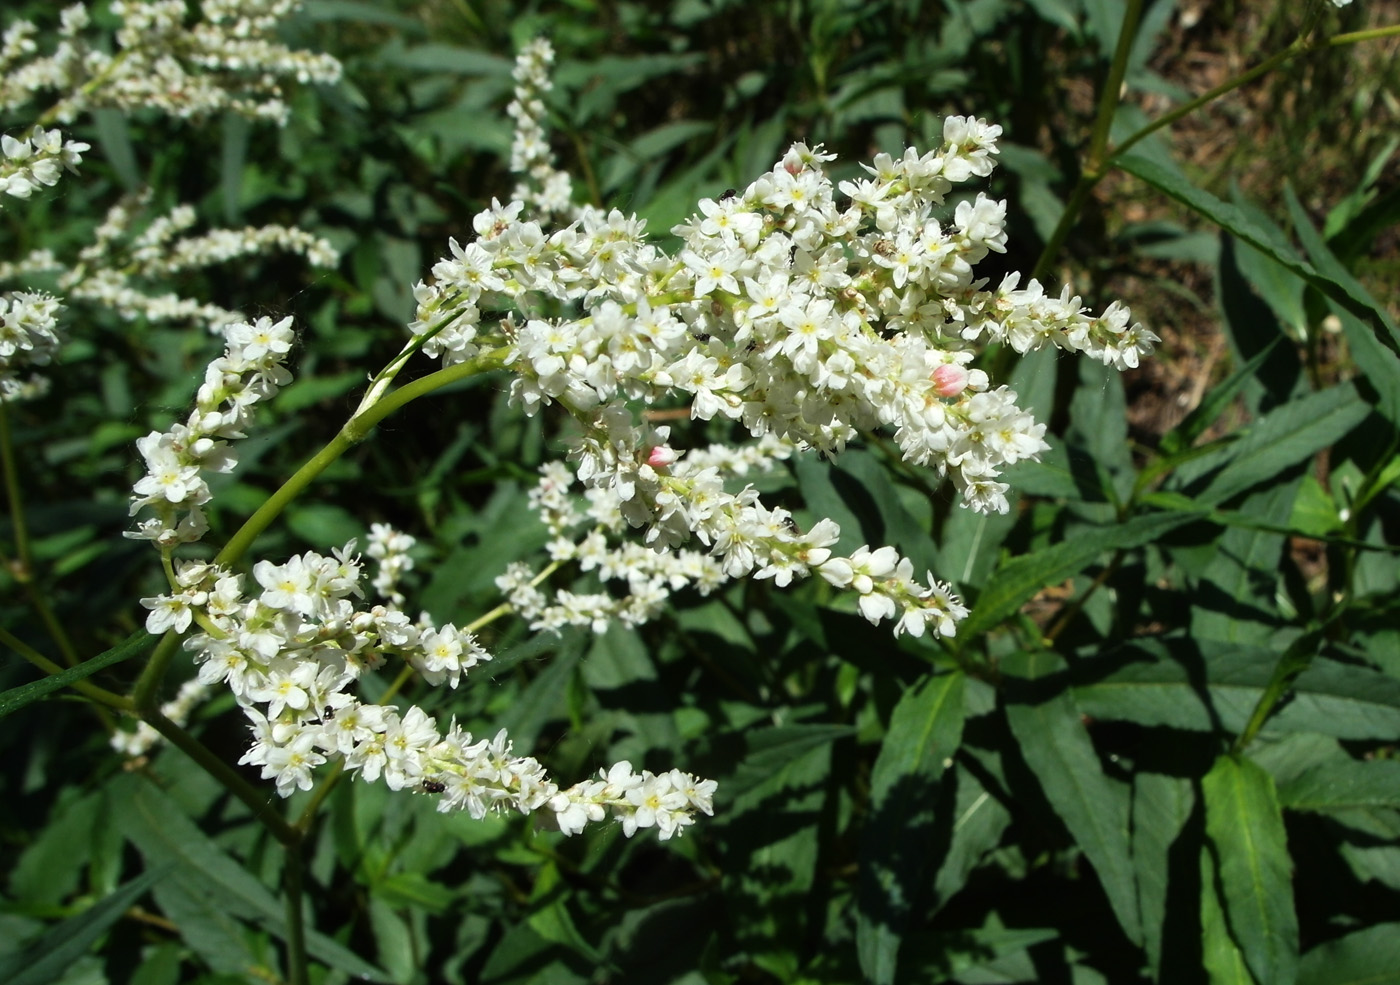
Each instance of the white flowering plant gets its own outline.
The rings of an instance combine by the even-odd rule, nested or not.
[[[276,0],[131,0],[5,22],[0,107],[26,122],[3,137],[0,188],[33,225],[0,264],[0,408],[14,593],[0,641],[46,676],[0,691],[2,726],[36,735],[2,779],[48,819],[10,855],[18,934],[0,949],[0,979],[108,981],[137,965],[144,980],[604,981],[647,974],[677,981],[1133,980],[1321,981],[1331,966],[1382,969],[1384,923],[1358,921],[1330,890],[1312,912],[1294,903],[1343,867],[1393,907],[1382,848],[1397,822],[1390,746],[1400,726],[1393,630],[1397,342],[1393,314],[1346,271],[1388,214],[1376,164],[1319,235],[1293,200],[1294,245],[1260,213],[1229,205],[1186,179],[1153,133],[1263,73],[1255,69],[1135,126],[1159,20],[991,4],[970,30],[989,55],[1003,26],[1045,32],[1067,15],[1108,71],[1067,198],[1051,191],[1047,156],[968,103],[901,121],[852,93],[917,96],[909,67],[968,55],[957,17],[881,8],[931,47],[871,66],[859,49],[889,27],[815,16],[794,115],[728,139],[725,115],[761,91],[736,82],[709,123],[675,117],[704,106],[703,31],[666,54],[594,59],[607,25],[521,21],[513,60],[378,13],[388,27],[334,41],[307,24],[342,24],[367,12]],[[1225,335],[1240,365],[1156,431],[1131,417],[1124,381],[1160,380],[1158,342],[1181,342],[1172,318],[1150,326],[1059,255],[1103,177],[1126,172],[1222,230],[1215,256]],[[264,225],[196,231],[211,208],[131,180],[133,146],[162,127],[188,141],[222,119],[224,211],[267,213]],[[1391,25],[1341,35],[1321,3],[1265,67],[1398,33]],[[305,193],[356,172],[382,210],[342,188],[291,213],[247,184],[281,167]],[[149,391],[114,433],[131,442],[129,486],[113,491],[100,416],[134,380]],[[121,921],[143,925],[65,971],[38,958]],[[314,331],[260,290],[310,274]],[[620,112],[630,94],[645,119],[658,76],[677,83],[654,128],[639,134]],[[418,192],[424,164],[495,183]],[[754,30],[707,49],[720,59],[780,28],[756,8]],[[667,24],[737,32],[718,15],[677,4]],[[1288,848],[1301,830],[1326,847],[1318,866]],[[259,263],[266,280],[190,277]],[[632,41],[658,29],[641,7],[627,6]],[[193,168],[201,153],[174,143],[155,158]],[[95,723],[107,739],[73,751],[67,737]],[[1006,159],[1030,206],[995,184]],[[143,375],[120,367],[120,347],[148,354]],[[369,121],[405,92],[394,127]],[[101,448],[84,469],[62,448]],[[45,928],[56,905],[81,912]],[[634,142],[612,154],[612,127]]]

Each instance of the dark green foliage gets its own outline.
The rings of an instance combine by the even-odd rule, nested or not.
[[[1208,270],[1232,365],[1180,422],[1130,428],[1135,378],[1048,351],[990,359],[1050,430],[1051,452],[1010,472],[1012,513],[986,517],[961,509],[937,476],[910,467],[877,435],[832,463],[806,456],[755,483],[805,525],[830,516],[843,525],[842,549],[889,544],[958,588],[972,610],[954,640],[895,639],[821,584],[738,583],[709,598],[681,596],[667,617],[638,629],[534,635],[505,619],[482,634],[495,657],[454,693],[410,690],[413,701],[484,736],[502,728],[567,784],[619,759],[718,779],[715,814],[668,843],[600,824],[571,839],[517,816],[438,815],[433,796],[344,781],[324,800],[303,849],[313,981],[423,983],[1120,983],[1300,985],[1400,982],[1400,495],[1400,330],[1353,271],[1400,212],[1383,156],[1321,220],[1278,175],[1281,215],[1199,188],[1160,143],[1145,142],[1114,163],[1197,223],[1130,226],[1089,209],[1066,256],[1090,286],[1184,256]],[[333,239],[345,258],[330,274],[272,258],[181,284],[190,293],[253,313],[292,312],[301,328],[296,383],[266,409],[235,473],[217,487],[209,543],[219,545],[353,410],[366,375],[400,348],[414,284],[492,196],[508,196],[510,52],[539,33],[560,50],[550,109],[557,157],[584,196],[640,214],[661,237],[703,198],[749,182],[795,139],[828,142],[843,178],[874,153],[930,143],[947,112],[981,115],[1008,128],[995,193],[1009,199],[1010,270],[1030,270],[1069,200],[1091,119],[1059,90],[1099,82],[1122,24],[1123,0],[833,1],[526,4],[312,0],[287,37],[345,60],[344,86],[297,93],[285,131],[230,119],[199,129],[103,113],[75,125],[101,151],[59,198],[0,213],[5,250],[80,246],[116,193],[149,182],[162,206],[194,200],[205,225],[292,222]],[[49,397],[10,411],[38,570],[33,577],[87,660],[44,681],[12,656],[1,662],[0,981],[233,985],[286,979],[283,854],[252,811],[173,748],[122,771],[89,704],[64,686],[83,677],[124,693],[137,675],[139,598],[163,589],[154,553],[122,539],[137,437],[184,414],[213,341],[81,309]],[[568,436],[554,418],[524,420],[507,405],[502,377],[411,405],[333,467],[254,547],[257,557],[332,547],[387,519],[422,543],[408,606],[463,625],[501,602],[493,578],[547,543],[523,492]],[[1174,5],[1149,3],[1127,70],[1130,91],[1185,95],[1151,66]],[[191,727],[227,764],[247,747],[246,725],[224,698],[201,709]],[[13,571],[0,594],[0,625],[61,663]],[[279,801],[268,784],[266,809],[295,821],[312,795]],[[1113,133],[1127,136],[1141,111],[1125,107]],[[390,685],[388,672],[367,680],[370,699]]]

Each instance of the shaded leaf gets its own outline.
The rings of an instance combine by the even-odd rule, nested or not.
[[[1303,957],[1299,966],[1298,985],[1400,985],[1400,923],[1388,923],[1369,927],[1312,948]]]
[[[1176,639],[1138,640],[1076,667],[1075,703],[1094,718],[1185,729],[1236,732],[1242,729],[1272,678],[1280,656],[1276,651],[1221,642]],[[1293,683],[1291,696],[1269,718],[1268,729],[1280,731],[1311,731],[1346,739],[1393,739],[1400,731],[1400,680],[1368,669],[1317,656]]]
[[[894,983],[899,948],[930,861],[927,853],[942,773],[960,744],[964,710],[964,674],[957,672],[926,677],[904,694],[895,709],[871,776],[871,815],[863,839],[857,909],[857,954],[866,979],[879,985]]]
[[[1020,652],[1003,661],[1002,670],[1008,676],[1006,716],[1022,754],[1049,801],[1093,867],[1125,934],[1137,944],[1143,939],[1128,837],[1128,798],[1125,790],[1106,776],[1074,701],[1067,689],[1033,686],[1065,668],[1057,654]]]
[[[1140,155],[1126,154],[1113,160],[1114,164],[1135,175],[1228,231],[1235,236],[1269,256],[1363,319],[1376,317],[1378,313],[1368,297],[1348,284],[1324,275],[1297,254],[1288,243],[1252,221],[1238,208],[1193,185],[1183,177]]]
[[[168,868],[162,867],[144,873],[126,883],[82,913],[51,928],[39,939],[20,952],[0,958],[0,980],[10,985],[44,985],[63,976],[74,962],[87,953],[88,948],[118,920],[151,887],[167,874]]]
[[[1244,757],[1221,756],[1202,782],[1208,837],[1213,846],[1222,901],[1232,936],[1254,978],[1269,985],[1292,985],[1297,973],[1299,939],[1285,829],[1272,778],[1261,767]]]
[[[1135,548],[1154,542],[1172,530],[1205,515],[1205,510],[1179,513],[1152,513],[1132,518],[1118,525],[1078,531],[1071,537],[1048,548],[1016,558],[1004,565],[994,573],[972,607],[971,614],[958,626],[959,638],[972,638],[993,628],[1012,615],[1037,592],[1046,585],[1057,584],[1078,573],[1108,551]]]
[[[57,690],[84,679],[107,667],[142,654],[154,646],[156,638],[143,629],[137,631],[119,644],[88,660],[60,673],[0,693],[0,718],[5,716]]]

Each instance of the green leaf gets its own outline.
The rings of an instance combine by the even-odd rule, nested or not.
[[[135,632],[121,643],[88,660],[60,673],[0,693],[0,718],[5,716],[70,684],[87,678],[105,668],[144,653],[155,644],[156,638],[143,629]]]
[[[127,191],[134,191],[142,185],[143,181],[135,153],[128,122],[120,110],[104,107],[91,110],[97,134],[97,146]]]
[[[1167,533],[1205,515],[1205,511],[1175,513],[1152,513],[1132,518],[1116,526],[1077,531],[1068,539],[1043,550],[1016,558],[1001,567],[989,580],[987,586],[978,597],[967,619],[958,627],[960,638],[971,639],[995,627],[1012,615],[1037,592],[1046,585],[1057,584],[1078,573],[1108,551],[1131,549],[1155,542]]]
[[[1076,665],[1074,700],[1092,718],[1192,730],[1236,732],[1243,728],[1271,680],[1280,657],[1278,651],[1223,642],[1172,638],[1140,641],[1106,652],[1098,652]],[[1268,729],[1276,731],[1310,731],[1345,739],[1393,739],[1400,731],[1400,680],[1366,668],[1318,657],[1293,681],[1292,696],[1268,720]]]
[[[1056,654],[1044,652],[1018,652],[1002,662],[1002,671],[1007,675],[1006,716],[1021,751],[1050,803],[1092,865],[1124,932],[1133,942],[1142,944],[1143,936],[1128,837],[1128,797],[1124,788],[1106,776],[1073,698],[1062,684],[1052,687],[1046,679],[1053,675],[1067,676],[1064,662]]]
[[[1159,447],[1167,461],[1191,449],[1194,444],[1233,402],[1279,341],[1275,341],[1252,357],[1225,381],[1209,388],[1200,403],[1174,428],[1163,437]],[[1144,476],[1153,476],[1167,470],[1154,464],[1144,471]]]
[[[0,980],[10,985],[44,985],[57,980],[67,972],[72,964],[85,954],[93,943],[125,914],[145,892],[167,874],[168,868],[162,867],[147,872],[126,883],[82,913],[66,920],[50,929],[39,939],[20,952],[0,958]]]
[[[858,958],[866,980],[879,985],[895,983],[898,951],[929,865],[928,850],[942,774],[960,744],[964,712],[964,676],[960,671],[927,677],[906,692],[895,708],[872,773],[870,812],[862,843],[856,938]]]
[[[1256,985],[1245,963],[1243,954],[1230,935],[1224,907],[1217,889],[1214,868],[1208,846],[1202,846],[1200,858],[1202,891],[1200,916],[1202,928],[1202,958],[1210,985]]]
[[[252,919],[278,937],[285,933],[284,906],[260,880],[208,838],[172,798],[141,777],[123,777],[112,787],[117,798],[124,801],[114,813],[125,834],[152,864],[174,863],[167,883],[188,901],[227,924],[237,918]],[[337,942],[313,930],[307,930],[307,952],[334,968],[379,982],[386,979],[385,974]]]
[[[1338,298],[1333,298],[1363,321],[1375,319],[1389,332],[1389,347],[1393,349],[1400,344],[1400,330],[1385,308],[1379,304],[1331,251],[1313,226],[1306,210],[1299,201],[1290,184],[1286,184],[1284,191],[1295,233],[1312,261],[1321,273],[1343,288],[1349,296],[1361,302],[1363,309],[1358,311]]]
[[[304,505],[292,504],[285,513],[286,523],[290,530],[309,544],[325,549],[330,545],[338,547],[350,541],[364,537],[364,523],[346,508],[329,503],[309,503]]]
[[[1252,221],[1242,210],[1192,185],[1183,177],[1140,155],[1128,154],[1114,159],[1112,163],[1133,174],[1225,229],[1238,238],[1266,254],[1363,319],[1376,314],[1374,306],[1363,292],[1353,291],[1354,283],[1347,284],[1322,274],[1306,261],[1300,258],[1288,243]]]
[[[243,178],[250,141],[252,125],[248,119],[235,113],[228,113],[223,119],[220,171],[220,185],[224,220],[231,225],[239,223],[242,213],[242,196]]]
[[[1251,248],[1222,233],[1222,244],[1216,271],[1216,290],[1225,332],[1235,354],[1242,361],[1266,353],[1247,389],[1246,409],[1252,414],[1286,403],[1307,391],[1307,377],[1295,345],[1278,345],[1279,340],[1290,337],[1271,307],[1265,303],[1244,279],[1238,260],[1239,252],[1249,252]],[[1258,264],[1291,277],[1270,258],[1259,256]],[[1305,285],[1299,278],[1293,277],[1301,295]],[[1266,219],[1261,219],[1259,228],[1265,228]]]
[[[970,874],[988,853],[998,845],[1004,832],[1011,822],[1011,815],[1005,806],[984,787],[973,772],[959,763],[951,780],[945,776],[942,785],[951,837],[933,879],[929,910],[935,912],[947,903],[966,883]]]
[[[1233,525],[1215,539],[1211,557],[1197,577],[1191,613],[1190,634],[1195,638],[1255,644],[1266,643],[1281,621],[1274,600],[1286,539],[1282,533]],[[1264,524],[1283,528],[1291,519],[1300,479],[1261,489],[1240,504],[1240,512]]]
[[[426,72],[437,72],[467,76],[509,76],[513,61],[500,55],[477,49],[466,48],[443,43],[429,43],[407,48],[388,49],[379,57],[384,64]]]
[[[1268,985],[1292,985],[1297,974],[1299,937],[1284,824],[1272,778],[1266,771],[1245,757],[1221,756],[1202,781],[1208,839],[1213,845],[1221,895],[1231,934],[1255,980]]]
[[[1149,772],[1137,772],[1133,781],[1131,850],[1144,931],[1144,946],[1154,981],[1158,979],[1162,960],[1163,938],[1168,915],[1170,852],[1192,812],[1194,797],[1191,782],[1185,778]]]
[[[1333,445],[1365,419],[1370,411],[1353,384],[1348,382],[1289,401],[1245,426],[1242,437],[1214,455],[1198,459],[1178,471],[1174,485],[1184,486],[1202,479],[1217,468],[1194,498],[1203,505],[1216,505],[1274,478],[1287,469],[1309,460],[1320,451]]]
[[[855,734],[856,730],[851,726],[822,724],[781,726],[755,730],[745,734],[746,752],[732,779],[725,784],[726,796],[736,803],[757,789],[769,785],[782,775],[790,763],[841,738]]]
[[[1370,807],[1400,808],[1400,760],[1359,761],[1347,760],[1319,764],[1287,782],[1278,791],[1279,801],[1285,808],[1321,812]]]
[[[1078,34],[1079,28],[1076,16],[1078,5],[1072,0],[1027,0],[1028,4],[1042,20],[1062,28],[1074,35]]]
[[[1297,985],[1400,985],[1400,923],[1387,923],[1369,927],[1320,945],[1308,951],[1300,961]]]
[[[629,139],[624,148],[610,158],[600,170],[601,187],[605,195],[616,191],[632,178],[642,166],[667,154],[686,141],[712,132],[713,127],[710,123],[692,120],[677,120],[659,126],[645,133]]]

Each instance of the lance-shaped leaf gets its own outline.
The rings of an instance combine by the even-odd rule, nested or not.
[[[7,715],[55,691],[84,679],[114,664],[144,653],[154,645],[157,638],[144,630],[139,630],[117,645],[104,652],[62,672],[0,693],[0,717]]]
[[[1127,789],[1106,777],[1079,710],[1066,687],[1068,681],[1064,663],[1055,653],[1021,653],[1014,655],[1001,663],[1007,680],[1007,720],[1025,758],[1050,803],[1094,869],[1124,932],[1135,944],[1143,941],[1136,884],[1129,846]],[[1052,686],[1048,678],[1053,674],[1062,678]]]
[[[1385,323],[1394,343],[1400,343],[1400,336],[1388,318],[1372,304],[1369,298],[1355,288],[1354,282],[1342,282],[1319,271],[1296,253],[1289,244],[1272,231],[1261,227],[1240,209],[1193,185],[1183,177],[1142,156],[1127,154],[1114,160],[1115,164],[1224,228],[1238,238],[1266,254],[1363,319],[1378,318]]]
[[[97,939],[116,923],[139,898],[169,870],[165,866],[147,872],[121,886],[87,910],[51,928],[29,947],[0,959],[0,980],[12,985],[42,985],[61,979]]]
[[[1305,771],[1279,788],[1278,794],[1281,805],[1289,809],[1321,812],[1348,810],[1359,808],[1400,808],[1400,763],[1393,760],[1361,761],[1344,760],[1323,762]]]
[[[871,811],[863,842],[857,916],[857,947],[860,966],[867,980],[878,985],[894,983],[899,946],[931,860],[928,855],[941,776],[961,741],[964,713],[964,675],[960,672],[927,677],[904,694],[895,709],[872,774]]]
[[[1303,956],[1299,966],[1298,985],[1400,985],[1400,923],[1387,923],[1370,927],[1315,947]]]
[[[1231,934],[1255,980],[1268,985],[1292,985],[1297,975],[1299,938],[1284,824],[1272,778],[1264,769],[1244,757],[1223,755],[1201,782],[1206,808],[1206,828],[1216,862],[1220,892]]]
[[[1073,675],[1077,707],[1094,718],[1192,730],[1240,732],[1274,675],[1280,655],[1272,649],[1246,647],[1217,641],[1167,638],[1143,639],[1079,662]],[[1345,739],[1391,739],[1400,732],[1400,680],[1369,669],[1317,656],[1292,683],[1290,696],[1267,721],[1267,731],[1310,731]]]
[[[1003,566],[993,575],[973,606],[970,615],[958,626],[958,638],[971,639],[1003,622],[1046,585],[1057,584],[1078,573],[1108,551],[1135,548],[1154,542],[1172,530],[1207,515],[1205,510],[1186,512],[1168,512],[1145,514],[1114,526],[1075,532],[1073,536],[1048,548],[1016,558]]]

